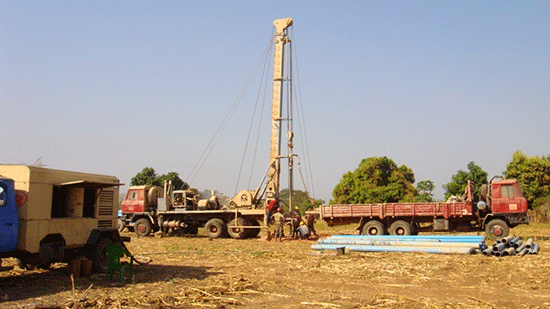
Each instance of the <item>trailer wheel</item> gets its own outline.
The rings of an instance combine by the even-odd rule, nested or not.
[[[487,224],[485,230],[488,237],[488,238],[492,239],[496,239],[508,236],[509,232],[509,227],[506,223],[506,222],[500,219],[493,219]]]
[[[245,237],[247,233],[246,234],[246,229],[242,228],[236,228],[233,226],[244,226],[246,225],[246,221],[242,218],[238,218],[229,222],[228,227],[228,232],[231,237],[237,239],[241,239]]]
[[[151,224],[148,219],[144,218],[140,218],[142,219],[137,220],[134,226],[134,230],[137,235],[142,237],[146,237],[150,235],[151,233],[152,228]]]
[[[198,226],[195,224],[191,224],[193,225],[189,225],[186,229],[186,233],[190,235],[196,235],[198,232]]]
[[[106,250],[106,247],[112,244],[112,240],[108,238],[103,238],[97,245],[92,248],[91,257],[93,264],[93,268],[95,272],[100,273],[106,273],[108,266],[108,258]]]
[[[214,218],[208,221],[205,226],[206,233],[209,238],[218,238],[222,237],[225,233],[226,226],[222,219]]]
[[[389,231],[390,235],[395,235],[400,236],[411,235],[411,225],[407,222],[402,220],[398,220],[391,224]]]
[[[363,226],[361,235],[384,235],[386,234],[386,230],[384,225],[379,221],[375,220],[370,220]]]
[[[126,227],[124,222],[123,220],[119,218],[117,221],[117,228],[119,232],[123,232]]]
[[[249,230],[249,234],[248,237],[253,238],[257,237],[261,231],[260,224],[256,219],[251,219],[250,221],[250,225],[255,226],[257,226],[257,228],[253,228]]]

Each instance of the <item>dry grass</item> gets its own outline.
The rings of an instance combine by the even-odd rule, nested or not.
[[[15,269],[0,273],[0,307],[17,308],[99,308],[408,308],[544,308],[550,306],[550,262],[548,258],[550,226],[533,225],[512,230],[515,235],[536,238],[542,248],[539,255],[498,258],[479,255],[436,255],[420,253],[352,253],[338,256],[331,253],[320,254],[309,249],[315,241],[286,241],[281,243],[267,242],[257,239],[244,240],[218,239],[211,241],[206,237],[172,238],[133,238],[128,247],[140,260],[153,259],[149,265],[136,265],[134,280],[125,284],[107,283],[101,275],[74,279],[74,289],[65,264],[57,264],[49,271],[22,271]],[[355,233],[352,227],[343,227],[340,232]],[[331,232],[318,228],[319,233]]]

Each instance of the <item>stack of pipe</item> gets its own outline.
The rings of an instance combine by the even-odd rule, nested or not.
[[[516,236],[508,236],[498,240],[493,246],[482,251],[483,254],[489,256],[495,256],[499,257],[506,256],[510,256],[514,255],[523,256],[526,254],[538,254],[539,248],[538,243],[534,243],[533,238],[529,238],[527,241],[523,241],[520,237]]]
[[[378,235],[337,235],[324,239],[320,239],[317,244],[313,245],[311,249],[318,250],[338,250],[339,252],[352,251],[377,252],[420,252],[444,254],[472,254],[477,253],[487,248],[484,236],[450,236],[444,235],[400,236]]]

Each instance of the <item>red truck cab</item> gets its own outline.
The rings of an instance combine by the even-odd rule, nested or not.
[[[507,180],[500,180],[491,183],[491,193],[489,200],[493,214],[502,213],[526,213],[528,209],[528,204],[526,198],[524,198],[518,185],[517,180],[513,179]]]

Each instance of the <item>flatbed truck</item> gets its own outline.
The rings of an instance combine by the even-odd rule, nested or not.
[[[199,228],[205,228],[206,235],[211,238],[218,238],[228,236],[238,239],[257,236],[261,230],[260,222],[264,221],[265,209],[254,205],[243,206],[239,207],[221,206],[214,195],[208,199],[201,199],[196,190],[184,190],[170,191],[166,185],[164,190],[157,186],[133,186],[129,188],[125,199],[121,204],[122,211],[119,215],[119,231],[129,228],[141,237],[149,236],[153,231],[168,234],[197,234]]]
[[[329,226],[358,223],[357,229],[360,234],[369,235],[414,235],[419,232],[438,231],[485,231],[489,238],[499,238],[508,236],[509,229],[521,224],[527,224],[531,221],[527,214],[528,208],[527,200],[523,196],[516,180],[512,179],[497,179],[493,178],[488,185],[482,186],[482,199],[476,203],[474,199],[474,182],[468,181],[464,196],[443,202],[427,203],[381,203],[359,204],[341,204],[321,205],[319,210],[320,218],[326,221]]]

